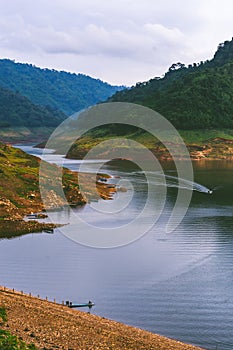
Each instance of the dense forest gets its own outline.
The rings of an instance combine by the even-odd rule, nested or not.
[[[65,114],[70,115],[80,110],[105,100],[123,87],[112,86],[98,79],[94,79],[88,76],[81,74],[73,74],[62,71],[60,72],[55,70],[43,69],[34,66],[30,64],[15,63],[13,60],[3,59],[0,62],[0,86],[4,87],[15,92],[18,92],[32,101],[36,105],[48,106],[63,111]]]
[[[62,112],[55,109],[49,106],[39,106],[34,104],[27,98],[18,93],[13,92],[7,89],[0,87],[0,128],[4,128],[22,126],[29,128],[34,127],[51,127],[56,126],[62,121],[66,118],[66,115]]]
[[[129,90],[125,90],[118,92],[109,99],[109,101],[120,102],[130,102],[140,104],[151,108],[162,114],[169,120],[179,129],[195,129],[218,128],[233,128],[233,41],[226,41],[219,45],[213,59],[210,61],[195,63],[187,67],[180,62],[172,65],[162,79],[157,77],[147,82],[138,83]]]
[[[191,157],[194,159],[208,158],[225,159],[232,155],[233,133],[233,40],[227,41],[219,45],[213,59],[209,61],[191,64],[187,67],[181,63],[172,64],[167,73],[161,78],[157,77],[152,79],[147,82],[138,83],[133,88],[120,91],[107,100],[110,102],[131,102],[149,107],[159,112],[169,120],[178,128],[180,133],[189,149]],[[81,158],[92,148],[106,139],[121,136],[135,140],[141,143],[157,155],[163,157],[163,159],[167,157],[165,148],[148,133],[141,129],[119,124],[107,124],[91,130],[76,141],[70,149],[67,155],[68,158]],[[133,114],[128,116],[133,124]]]

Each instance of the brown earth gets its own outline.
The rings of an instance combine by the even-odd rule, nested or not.
[[[61,349],[68,350],[170,350],[198,350],[200,348],[163,337],[158,335],[97,316],[71,309],[65,306],[43,300],[7,290],[0,286],[0,307],[5,307],[7,313],[8,319],[7,323],[2,324],[1,328],[7,330],[16,335],[29,344],[33,343],[38,349],[43,350]]]
[[[212,160],[214,159],[219,160],[223,159],[232,160],[233,158],[233,140],[217,137],[200,142],[197,144],[192,143],[186,145],[189,152],[188,159],[189,157],[193,160],[197,160],[206,159]],[[177,160],[183,160],[187,159],[187,155],[183,153],[183,147],[182,149],[178,143],[172,142],[166,143],[169,144],[172,150],[172,156],[169,152],[161,142],[156,142],[152,144],[145,145],[158,159],[163,160],[172,160],[173,158]],[[94,143],[90,145],[87,138],[86,143],[84,138],[84,144],[79,140],[76,142],[79,147],[71,148],[67,155],[67,158],[74,159],[82,159],[90,149],[88,146],[93,147],[98,143],[97,140],[91,141]],[[104,159],[105,158],[107,159],[111,157],[106,149],[101,153],[101,147],[99,156]],[[140,149],[134,149],[134,152],[138,151],[138,155],[140,159]],[[121,151],[116,146],[115,150]],[[145,155],[143,154],[143,160]],[[130,156],[128,159],[130,160]],[[130,148],[129,153],[130,155]]]
[[[202,145],[192,145],[188,146],[188,147],[190,154],[191,159],[195,160],[204,159],[225,159],[232,160],[233,158],[233,140],[224,139],[224,138],[217,137],[217,138],[212,139],[208,140]]]
[[[63,168],[63,170],[56,165],[45,163],[38,158],[27,154],[20,150],[4,144],[0,142],[0,238],[6,237],[10,237],[31,232],[38,232],[47,229],[52,229],[57,225],[25,221],[23,220],[24,216],[33,213],[41,212],[45,210],[44,202],[46,202],[46,209],[54,210],[68,205],[75,206],[80,206],[84,205],[92,200],[107,199],[111,199],[115,190],[114,188],[109,188],[107,182],[108,175],[92,174],[78,174],[67,169]],[[40,183],[48,189],[43,197],[44,201],[42,201],[40,190]],[[41,163],[43,166],[43,171],[39,172]],[[65,194],[62,196],[61,188]],[[104,178],[105,182],[99,181]],[[82,183],[81,190],[79,184]]]

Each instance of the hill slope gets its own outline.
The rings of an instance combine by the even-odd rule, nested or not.
[[[19,149],[10,146],[0,142],[0,220],[13,220],[22,218],[22,215],[26,215],[32,211],[35,212],[39,211],[43,209],[43,205],[40,194],[39,181],[39,175],[40,159],[26,153]],[[76,202],[83,204],[87,202],[78,191],[78,186],[77,181],[74,181],[75,177],[70,171],[66,170],[64,172],[64,185],[67,189],[72,187],[72,191],[76,197]],[[54,197],[54,203],[50,204],[52,208],[61,205],[62,200],[58,195]],[[51,164],[50,168],[52,172],[57,172],[57,167]],[[56,185],[56,178],[53,178],[54,183]],[[54,184],[53,189],[57,187]]]
[[[13,236],[31,232],[41,231],[47,225],[38,223],[34,221],[26,222],[22,220],[23,216],[35,212],[43,211],[44,206],[41,198],[39,184],[39,173],[40,159],[24,152],[23,151],[4,144],[0,142],[0,238]],[[98,196],[96,193],[96,187],[94,189],[91,181],[92,177],[85,174],[85,185],[82,194],[79,189],[77,174],[69,170],[64,168],[62,181],[67,201],[73,205],[83,205],[89,201],[100,197],[104,199],[110,199],[114,190],[108,188],[106,184],[97,182]],[[42,174],[41,181],[49,182],[52,190],[48,193],[47,204],[50,208],[62,207],[65,203],[57,189],[59,181],[59,173],[58,168],[55,164],[48,165],[48,169],[51,177]],[[51,224],[52,227],[56,226]]]
[[[2,328],[21,338],[28,343],[34,343],[37,349],[68,349],[79,350],[105,350],[109,349],[120,350],[193,350],[201,350],[200,348],[186,344],[158,335],[97,316],[85,312],[77,311],[61,305],[11,291],[0,286],[0,306],[6,310],[8,321],[3,324]]]
[[[49,105],[54,108],[61,110],[68,115],[69,115],[96,103],[105,100],[123,87],[112,86],[97,79],[81,74],[73,74],[62,71],[62,72],[46,69],[41,69],[32,65],[19,63],[6,59],[2,59],[0,62],[0,85],[13,91],[18,92],[30,99],[33,103],[45,106]]]
[[[124,90],[112,96],[108,101],[121,102],[131,102],[143,105],[151,108],[162,114],[169,120],[179,129],[195,129],[218,128],[233,128],[233,40],[219,45],[213,59],[204,63],[190,65],[186,68],[182,63],[173,64],[163,78],[154,78],[147,82],[137,84],[136,86],[129,90]]]
[[[4,88],[0,87],[0,127],[14,127],[18,126],[33,127],[50,127],[58,125],[62,121],[67,117],[63,112],[53,109],[50,107],[44,107],[33,104],[29,99],[23,96],[19,92],[16,93]]]
[[[219,45],[213,59],[204,63],[190,65],[186,68],[182,63],[173,64],[163,78],[155,78],[143,83],[139,83],[134,87],[129,90],[125,90],[118,92],[107,101],[111,102],[130,102],[146,106],[160,113],[173,123],[174,126],[180,130],[181,135],[188,146],[192,159],[198,159],[202,158],[233,159],[233,153],[233,40]],[[142,143],[159,157],[165,159],[170,159],[168,153],[160,143],[150,135],[141,130],[133,130],[132,127],[109,124],[97,128],[88,133],[78,140],[72,146],[67,155],[69,158],[78,158],[83,157],[93,146],[110,137],[116,137],[122,135],[126,138],[130,138]],[[132,116],[130,116],[132,123],[133,121]]]

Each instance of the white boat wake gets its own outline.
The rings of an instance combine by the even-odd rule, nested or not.
[[[213,192],[214,191],[205,186],[196,182],[193,182],[185,179],[174,177],[176,176],[166,175],[165,173],[166,182],[168,187],[175,187],[180,188],[197,191],[203,193],[212,194]]]
[[[193,191],[195,191],[208,194],[212,194],[213,192],[214,191],[205,186],[196,182],[193,182],[185,179],[170,175],[158,172],[146,172],[140,171],[138,172],[133,173],[136,174],[145,174],[147,178],[150,182],[151,184],[159,186],[164,186],[164,177],[166,180],[166,186],[169,188],[174,188],[185,189]]]

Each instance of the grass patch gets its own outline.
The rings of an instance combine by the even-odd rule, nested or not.
[[[6,309],[4,307],[0,307],[0,317],[3,323],[7,322],[7,316]]]
[[[0,349],[3,350],[36,350],[36,348],[34,344],[27,344],[23,341],[6,330],[0,329]],[[6,323],[8,319],[5,307],[0,307],[0,317],[2,321],[2,324]]]
[[[102,135],[99,130],[94,130],[80,138],[73,144],[67,155],[67,158],[82,158],[87,152],[98,144],[106,140],[122,138],[125,139],[131,139],[143,145],[147,148],[158,153],[159,152],[162,157],[164,151],[166,153],[164,146],[158,138],[149,133],[142,130],[139,130],[135,132],[130,132],[117,136],[107,135],[102,132]],[[232,157],[232,145],[227,153],[224,148],[227,140],[232,142],[233,138],[233,129],[201,129],[199,130],[177,130],[187,147],[199,146],[201,147],[206,146],[215,149],[213,153],[210,149],[210,153],[205,155],[207,157],[212,157],[222,159],[225,157]],[[178,143],[179,139],[175,135],[171,136],[169,132],[163,131],[165,132],[160,132],[162,138],[168,142]],[[107,156],[107,152],[99,146],[100,155],[103,150],[103,155]],[[123,148],[127,147],[127,142],[121,144]],[[114,147],[114,141],[111,146]]]
[[[36,348],[34,344],[27,344],[23,341],[10,333],[10,332],[0,329],[0,349],[3,350],[36,350]]]
[[[219,130],[212,129],[208,130],[181,130],[180,133],[186,144],[200,143],[208,141],[208,140],[218,138],[222,138],[226,139],[233,140],[233,129],[225,129]]]

